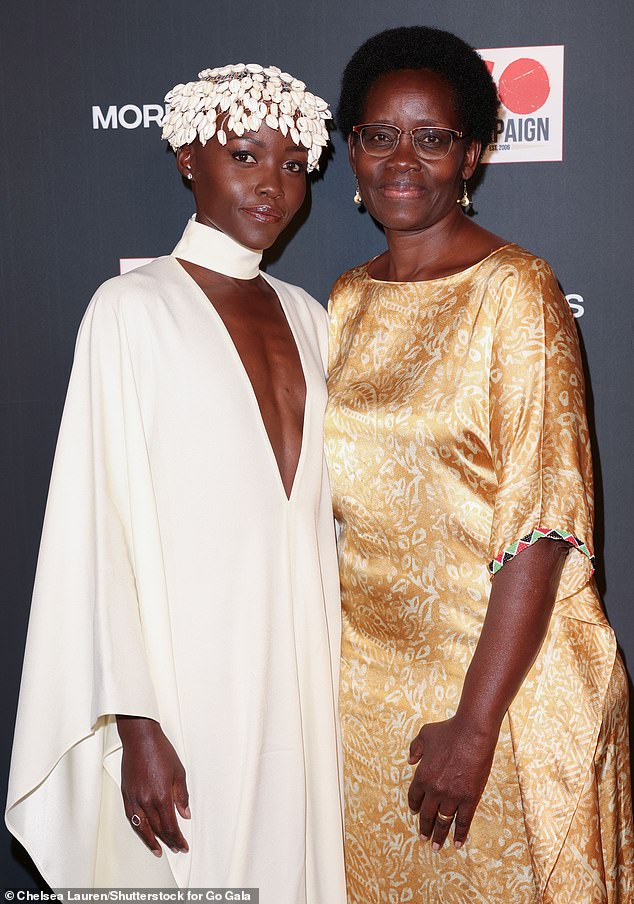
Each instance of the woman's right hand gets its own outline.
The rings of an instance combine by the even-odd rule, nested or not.
[[[156,721],[142,717],[117,715],[117,727],[123,746],[121,777],[121,788],[126,816],[136,832],[156,857],[162,856],[162,850],[157,838],[161,840],[175,853],[189,851],[188,844],[181,832],[176,817],[175,808],[184,819],[191,818],[188,802],[188,795],[185,770],[173,747]],[[141,822],[137,825],[131,820],[136,814]]]

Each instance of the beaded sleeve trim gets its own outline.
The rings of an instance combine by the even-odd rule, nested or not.
[[[489,563],[489,572],[494,575],[509,561],[522,551],[532,545],[537,541],[543,538],[563,540],[587,556],[592,566],[592,573],[594,573],[595,557],[584,542],[571,533],[561,530],[553,529],[537,528],[513,543],[504,550]]]

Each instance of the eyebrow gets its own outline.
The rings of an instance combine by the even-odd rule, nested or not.
[[[265,148],[265,144],[261,141],[246,135],[240,136],[234,135],[228,136],[228,142],[226,143],[238,141],[247,141],[258,146],[258,147]],[[307,149],[302,146],[299,146],[295,144],[290,144],[284,149],[288,153],[298,151],[308,154]]]

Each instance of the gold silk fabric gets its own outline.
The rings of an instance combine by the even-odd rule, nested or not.
[[[392,283],[371,279],[365,264],[341,276],[331,297],[331,344],[326,443],[337,520],[344,624],[341,699],[345,763],[347,872],[350,904],[506,904],[634,901],[633,850],[625,673],[592,579],[592,470],[579,349],[573,317],[548,265],[512,243],[459,274],[419,283]],[[571,544],[547,638],[503,723],[491,774],[464,847],[457,852],[449,843],[436,855],[417,835],[417,818],[407,808],[407,791],[414,769],[407,764],[408,746],[423,724],[453,716],[486,613],[492,572],[543,535],[567,538]]]

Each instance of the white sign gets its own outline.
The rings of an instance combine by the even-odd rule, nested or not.
[[[144,104],[140,106],[133,104],[126,104],[121,106],[111,105],[105,108],[96,105],[92,105],[92,126],[93,130],[104,129],[116,129],[121,128],[129,130],[141,127],[148,128],[152,125],[161,125],[164,114],[168,109],[167,105],[163,106],[159,104]]]
[[[483,154],[483,162],[496,163],[543,161],[561,161],[563,157],[563,103],[564,45],[484,49],[479,51],[497,85],[501,103],[495,138]]]

